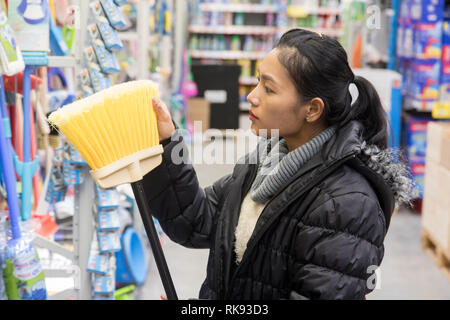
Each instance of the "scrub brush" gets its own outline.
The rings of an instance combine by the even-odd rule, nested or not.
[[[99,186],[105,189],[114,187],[122,184],[131,183],[132,187],[152,249],[167,296],[170,300],[176,300],[177,297],[156,230],[153,222],[144,191],[142,179],[149,172],[161,164],[162,160],[163,147],[159,144],[159,138],[156,115],[152,107],[152,98],[158,96],[157,84],[149,80],[141,80],[119,84],[67,105],[51,114],[48,121],[60,130],[81,154],[91,169],[90,173]]]

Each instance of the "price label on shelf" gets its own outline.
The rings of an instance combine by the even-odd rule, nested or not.
[[[450,119],[450,102],[437,102],[433,104],[432,115],[433,118],[440,119]]]

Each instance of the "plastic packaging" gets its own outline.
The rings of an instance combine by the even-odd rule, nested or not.
[[[4,267],[4,251],[7,245],[6,232],[7,227],[6,220],[8,213],[4,212],[0,212],[0,300],[7,300],[6,291],[4,282],[3,277],[3,273],[2,271]]]
[[[117,30],[123,30],[126,26],[125,20],[124,20],[120,11],[117,6],[116,6],[112,0],[100,0],[100,2],[104,12],[112,27]]]
[[[9,300],[47,300],[47,294],[44,275],[36,249],[32,245],[31,243],[24,238],[19,239],[10,241],[10,242],[5,253],[5,268],[3,269],[5,281],[6,292]]]
[[[4,1],[0,1],[0,54],[1,68],[0,72],[5,74],[9,76],[22,72],[25,68],[25,66],[21,51],[18,46],[17,41],[12,29],[9,24],[5,9],[6,7]]]

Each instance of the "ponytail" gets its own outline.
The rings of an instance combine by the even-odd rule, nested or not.
[[[381,149],[387,148],[388,142],[388,131],[386,114],[381,102],[379,95],[373,85],[366,79],[360,76],[355,76],[354,83],[358,90],[358,98],[351,107],[347,118],[360,121],[363,125],[364,130],[363,137],[369,144],[373,144],[377,146]]]

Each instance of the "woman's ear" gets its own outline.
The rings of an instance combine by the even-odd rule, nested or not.
[[[313,98],[313,99],[309,101],[307,108],[306,117],[306,121],[310,123],[314,122],[320,119],[324,111],[324,103],[322,99],[320,98]]]

